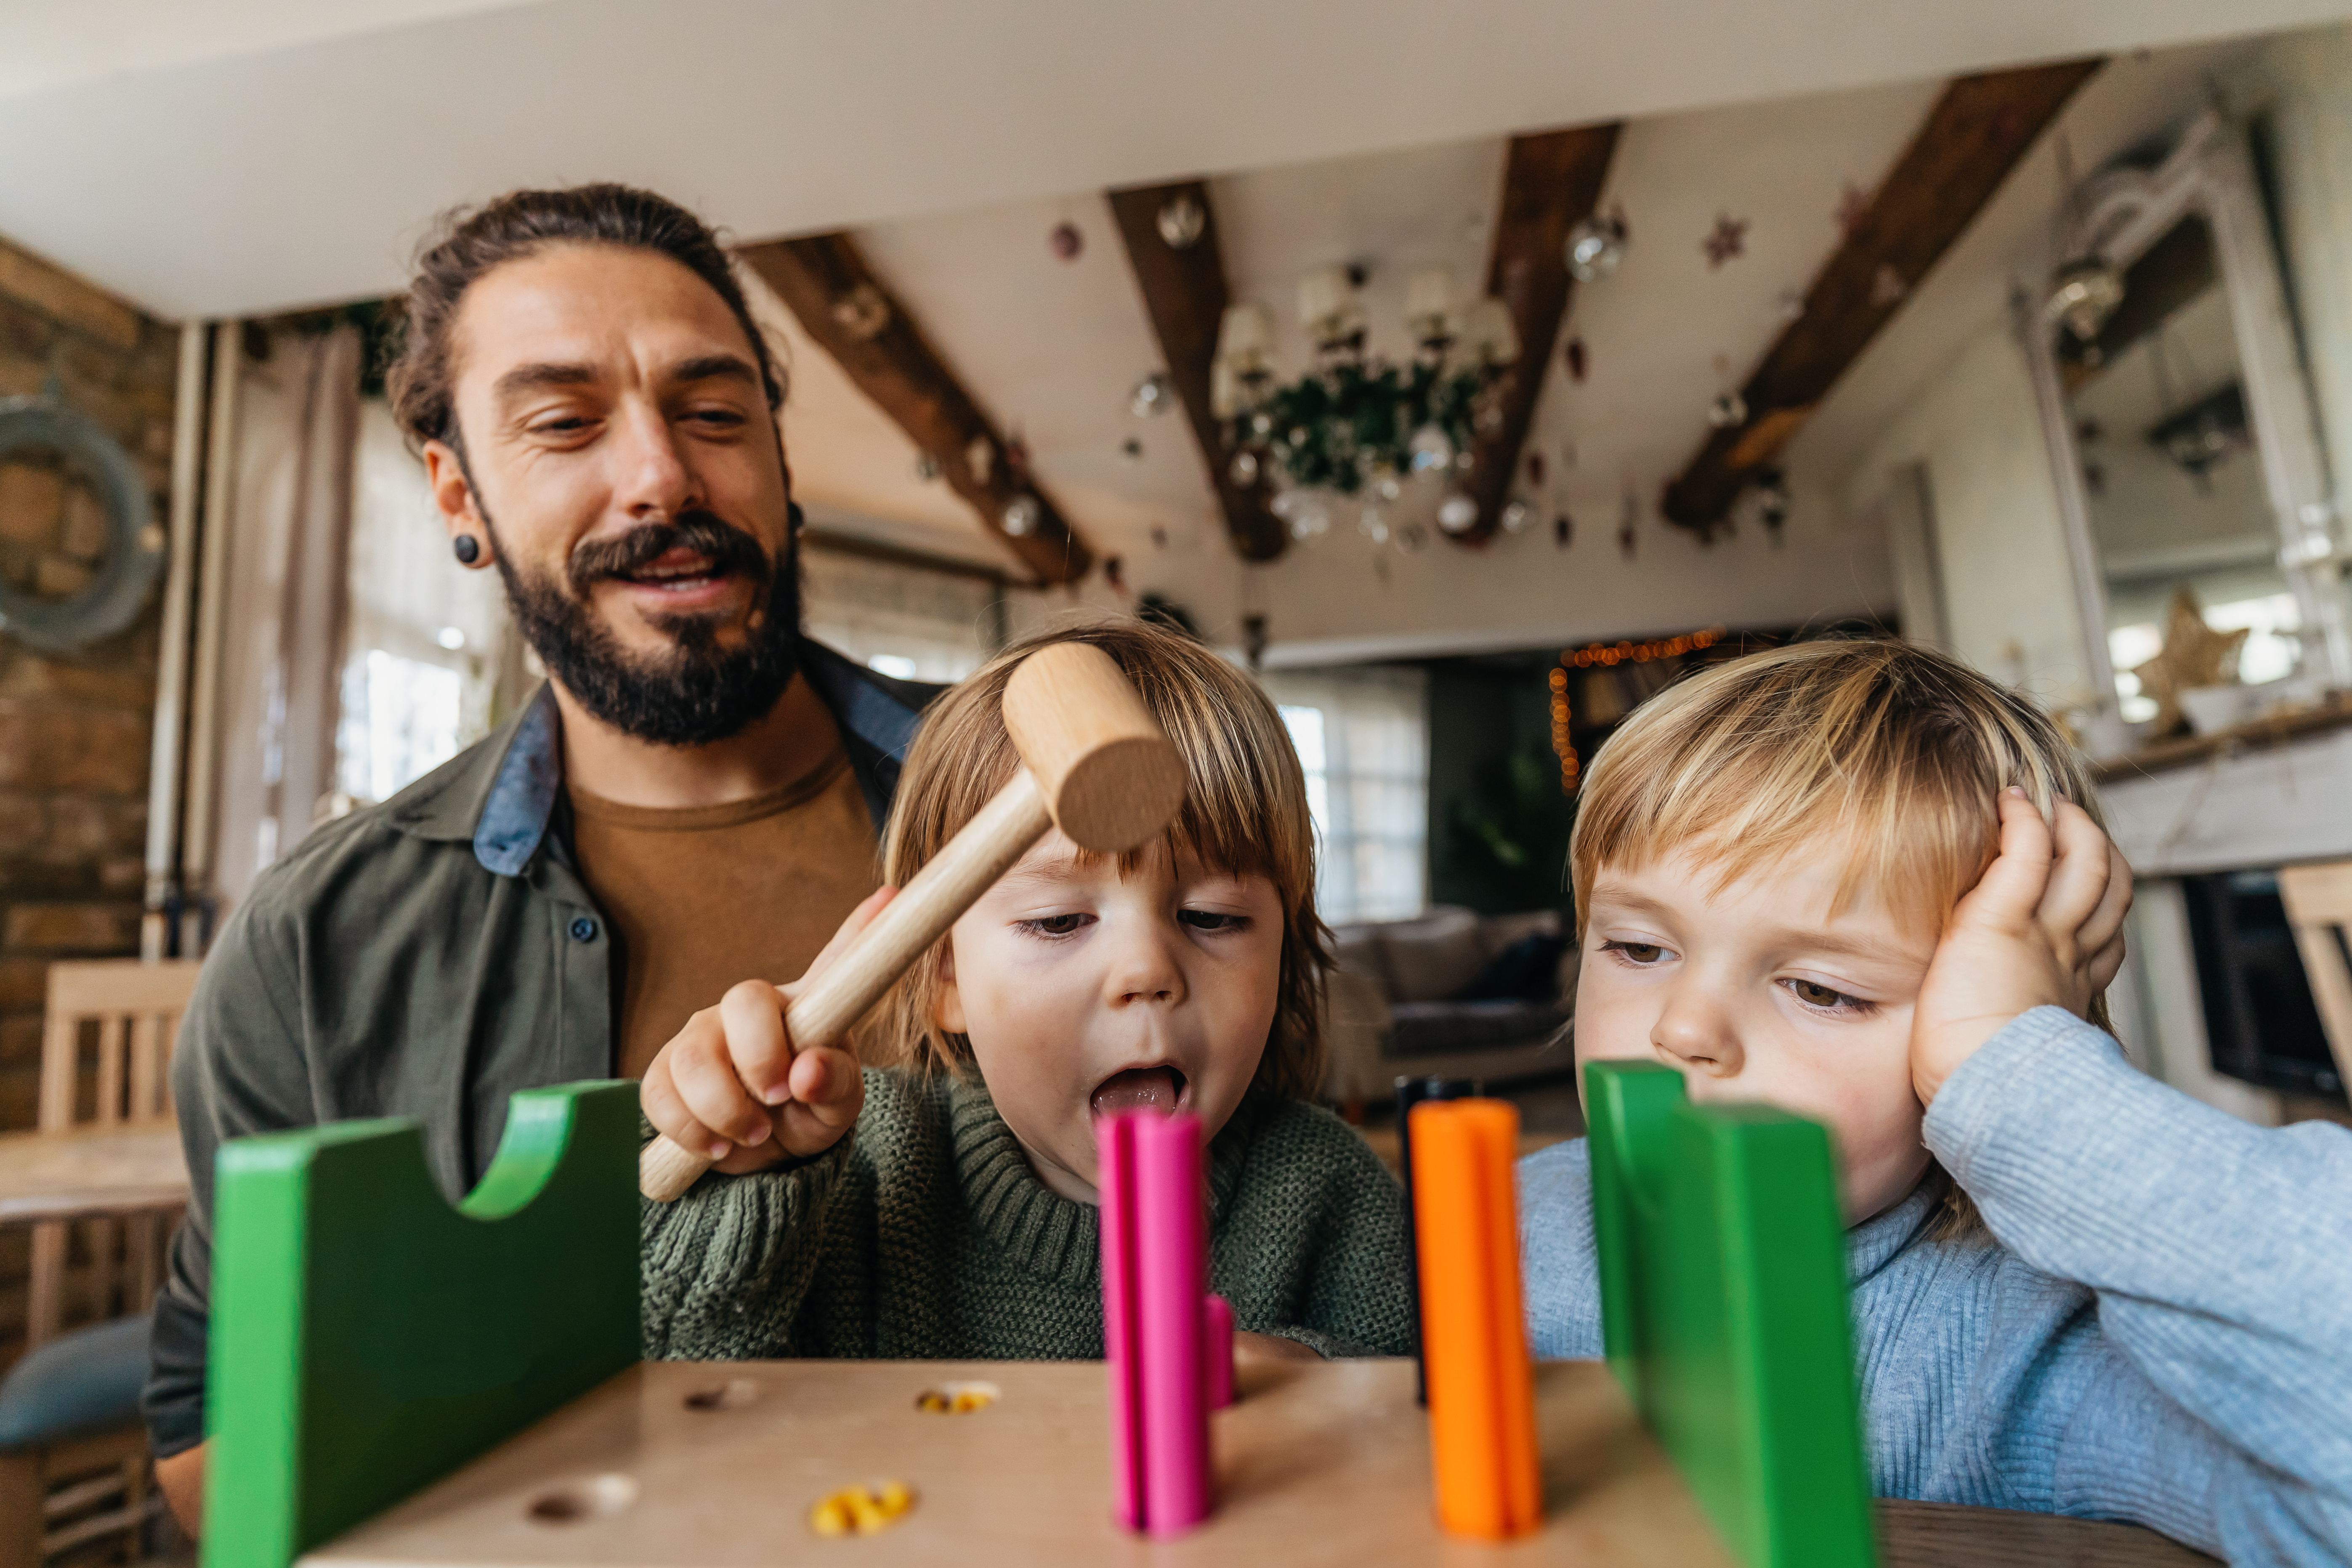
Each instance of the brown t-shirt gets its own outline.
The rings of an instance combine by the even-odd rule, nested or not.
[[[729,987],[747,978],[783,983],[799,977],[857,903],[879,885],[875,828],[845,748],[789,785],[760,796],[714,806],[671,809],[634,806],[604,800],[572,784],[573,843],[585,881],[623,940],[627,960],[615,1070],[635,1079],[695,1012],[717,1004]]]

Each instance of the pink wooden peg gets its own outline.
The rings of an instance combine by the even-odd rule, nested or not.
[[[1135,1226],[1135,1148],[1133,1119],[1121,1114],[1097,1120],[1106,1352],[1110,1424],[1114,1516],[1123,1529],[1140,1531],[1144,1523],[1138,1343]]]
[[[1122,1525],[1166,1540],[1181,1535],[1205,1519],[1213,1503],[1207,1421],[1216,1376],[1207,1284],[1206,1194],[1202,1141],[1198,1118],[1134,1111],[1097,1121],[1106,1346],[1112,1424],[1115,1513]],[[1230,1385],[1230,1331],[1221,1361]]]

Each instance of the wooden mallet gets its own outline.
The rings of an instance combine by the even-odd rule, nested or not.
[[[1073,642],[1051,645],[1026,658],[1009,679],[1003,700],[1004,724],[1024,766],[882,910],[830,968],[789,1005],[785,1023],[796,1047],[836,1041],[1046,830],[1056,826],[1082,849],[1108,855],[1130,850],[1166,828],[1187,793],[1185,763],[1109,657],[1093,645]],[[640,1190],[649,1199],[667,1203],[680,1196],[713,1162],[659,1135],[640,1154]]]

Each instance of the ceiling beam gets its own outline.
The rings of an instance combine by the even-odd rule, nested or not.
[[[1804,300],[1802,313],[1782,331],[1742,389],[1745,419],[1711,434],[1682,473],[1664,486],[1661,509],[1670,521],[1707,533],[1725,520],[1752,476],[1770,464],[1842,375],[1970,223],[2074,92],[2103,63],[2095,58],[1956,78],[1942,91],[1917,133],[1883,181],[1867,209],[1818,273]]]
[[[1479,509],[1475,525],[1452,538],[1461,544],[1483,544],[1499,526],[1573,289],[1565,257],[1568,232],[1597,207],[1621,129],[1616,122],[1512,138],[1507,146],[1502,191],[1492,238],[1486,292],[1503,300],[1511,314],[1520,343],[1518,361],[1498,390],[1497,418],[1477,436],[1468,488]]]
[[[1244,559],[1265,563],[1281,555],[1287,544],[1287,531],[1268,509],[1268,477],[1262,473],[1251,486],[1236,485],[1229,471],[1229,458],[1211,401],[1211,366],[1222,318],[1230,298],[1214,211],[1205,182],[1197,180],[1115,190],[1107,195],[1160,348],[1168,374],[1184,410],[1221,505],[1234,546]],[[1185,195],[1197,203],[1205,221],[1197,237],[1183,249],[1173,247],[1161,237],[1157,222],[1163,205]]]
[[[736,253],[792,310],[805,331],[836,361],[852,381],[934,459],[946,481],[1045,584],[1076,582],[1088,571],[1094,556],[1032,474],[1016,473],[1003,436],[928,340],[915,318],[874,273],[849,235],[837,232],[742,247]],[[1006,510],[1025,494],[1035,501],[1037,515],[1024,534],[1006,529]]]

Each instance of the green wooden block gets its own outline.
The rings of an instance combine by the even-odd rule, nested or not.
[[[418,1127],[401,1120],[353,1122],[230,1142],[216,1165],[214,1288],[208,1354],[204,1568],[287,1568],[298,1555],[407,1496],[639,1359],[636,1089],[611,1081],[517,1093],[491,1170],[456,1209],[431,1179]]]
[[[1828,1132],[1817,1123],[1763,1106],[1688,1104],[1681,1074],[1653,1063],[1605,1062],[1585,1068],[1593,1205],[1607,1359],[1734,1552],[1751,1568],[1867,1568],[1876,1561],[1853,1356],[1844,1243]]]

